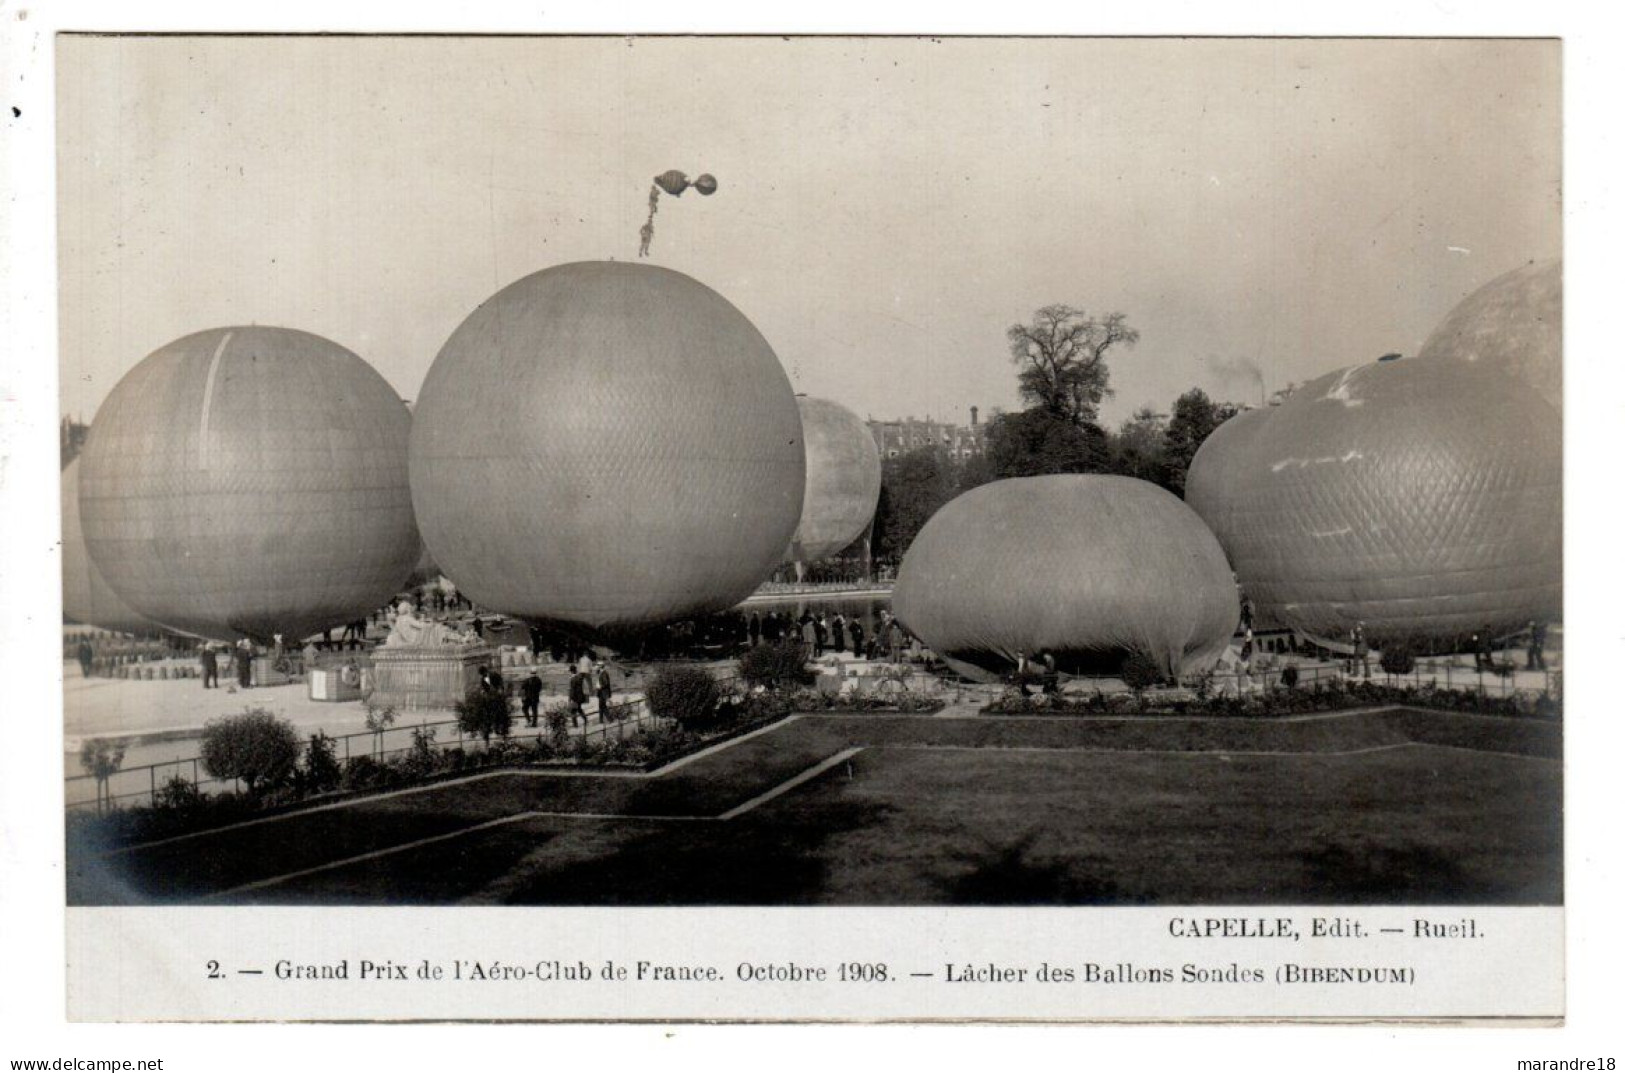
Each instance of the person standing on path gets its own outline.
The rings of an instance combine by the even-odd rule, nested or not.
[[[82,639],[77,646],[76,655],[81,668],[83,678],[89,679],[94,658],[94,651],[88,640]]]
[[[245,638],[239,641],[236,653],[238,681],[240,689],[247,689],[251,687],[252,664],[254,655],[252,643]]]
[[[201,650],[200,659],[203,681],[203,689],[218,688],[218,660],[217,655],[212,644],[205,643]]]
[[[586,723],[584,708],[587,698],[587,675],[584,671],[578,670],[570,676],[567,693],[570,717],[572,728],[579,721],[584,727]]]
[[[542,681],[533,669],[527,678],[521,682],[522,698],[522,711],[528,727],[537,727],[539,719],[539,703],[543,685]]]
[[[603,723],[608,723],[612,694],[612,686],[610,673],[607,664],[600,664],[597,673],[596,681],[599,721]]]

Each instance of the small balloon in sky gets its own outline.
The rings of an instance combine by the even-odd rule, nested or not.
[[[659,195],[662,190],[671,196],[680,197],[690,186],[706,197],[715,192],[718,186],[715,176],[704,174],[690,181],[685,173],[673,168],[655,177],[649,193],[649,216],[640,230],[639,257],[649,256],[654,230],[654,217],[658,210]]]

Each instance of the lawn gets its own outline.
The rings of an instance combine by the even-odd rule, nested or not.
[[[1456,730],[1405,712],[1328,719],[1249,723],[1203,720],[942,719],[868,716],[803,718],[649,779],[566,778],[522,773],[496,775],[104,857],[69,853],[82,902],[190,900],[268,878],[316,869],[224,900],[293,904],[569,904],[573,905],[796,904],[1301,904],[1370,903],[1553,904],[1561,902],[1561,768],[1522,725],[1501,732],[1469,718]],[[714,818],[851,747],[856,756],[731,820]],[[394,852],[389,850],[494,821],[498,825]],[[531,812],[588,813],[613,819],[524,815]],[[1486,750],[1478,751],[1449,744],[1452,734]]]

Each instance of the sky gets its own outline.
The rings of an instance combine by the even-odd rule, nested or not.
[[[1394,350],[1411,355],[1460,298],[1505,270],[1561,254],[1560,46],[1554,41],[1213,39],[68,37],[58,38],[61,410],[88,419],[124,372],[167,341],[209,326],[270,323],[323,334],[365,357],[409,400],[457,323],[499,287],[550,265],[586,259],[636,260],[651,178],[671,168],[717,176],[715,196],[662,197],[650,260],[709,284],[750,317],[775,349],[798,391],[835,400],[868,417],[930,416],[953,421],[1020,405],[1004,330],[1051,302],[1126,315],[1141,341],[1111,358],[1113,396],[1101,415],[1113,427],[1143,404],[1164,412],[1192,385],[1237,403]]]

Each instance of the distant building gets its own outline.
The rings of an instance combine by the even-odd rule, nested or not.
[[[70,417],[62,417],[60,423],[61,468],[65,468],[75,459],[82,450],[89,432],[89,425],[81,423]]]
[[[944,450],[950,459],[959,462],[983,455],[985,448],[985,427],[979,423],[979,408],[972,406],[970,410],[970,423],[966,425],[911,417],[887,421],[871,420],[867,422],[883,460],[896,458],[908,452],[928,447],[938,447]]]

